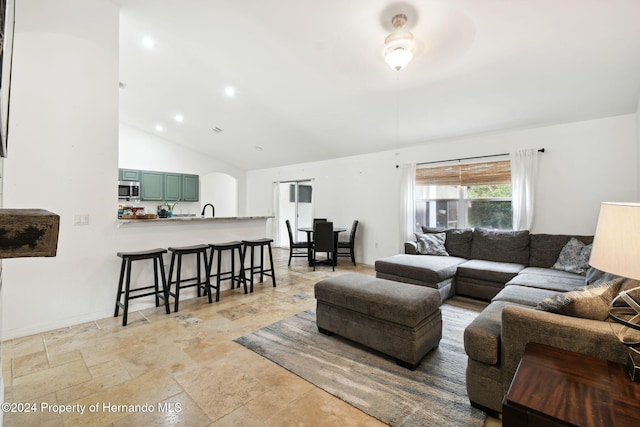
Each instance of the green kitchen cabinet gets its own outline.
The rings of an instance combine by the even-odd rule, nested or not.
[[[182,174],[182,200],[189,202],[195,202],[199,201],[199,175],[194,175]]]
[[[199,201],[199,176],[197,175],[164,172],[139,170],[141,171],[134,171],[139,173],[139,180],[141,184],[141,200],[146,201],[160,201],[175,202],[180,201],[191,202],[195,202]],[[123,175],[124,169],[119,169],[119,177],[128,176],[133,175]]]
[[[164,200],[172,202],[182,200],[182,175],[175,173],[163,173],[164,187]]]
[[[139,170],[125,169],[120,168],[122,169],[119,169],[119,180],[122,181],[137,181],[137,182],[141,181],[141,171]]]
[[[146,171],[141,171],[141,200],[158,201],[164,201],[164,172]]]

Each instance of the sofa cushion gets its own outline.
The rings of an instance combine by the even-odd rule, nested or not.
[[[468,259],[470,258],[473,235],[473,230],[469,229],[453,229],[446,232],[446,236],[445,246],[450,256],[454,256]]]
[[[550,268],[556,262],[561,251],[572,236],[564,235],[538,234],[530,234],[530,253],[528,265],[534,267],[539,267]],[[593,240],[593,236],[573,236],[584,243],[589,245]]]
[[[375,261],[375,272],[404,277],[418,281],[432,283],[436,283],[452,277],[456,274],[457,266],[467,260],[456,257],[446,257],[430,255],[416,255],[400,254]]]
[[[506,283],[507,286],[516,285],[561,292],[566,292],[571,291],[578,287],[585,286],[585,281],[584,276],[548,268],[532,267],[528,267],[520,271],[522,272]]]
[[[495,301],[488,306],[464,329],[464,346],[466,354],[470,359],[490,365],[496,365],[500,359],[502,312],[505,307],[510,306],[529,307],[509,302],[499,301]]]
[[[533,307],[536,307],[538,303],[547,298],[557,296],[559,292],[550,290],[518,285],[510,285],[501,290],[491,301],[497,301],[512,302]]]
[[[586,245],[581,241],[572,237],[562,249],[558,258],[552,267],[554,269],[565,271],[578,274],[585,274],[589,267],[589,262],[592,245]]]
[[[481,229],[474,229],[470,258],[474,259],[527,265],[529,261],[529,231],[501,231]]]
[[[610,302],[617,295],[624,278],[617,278],[596,286],[587,286],[575,291],[561,293],[553,297],[547,298],[540,302],[536,307],[540,310],[547,311],[574,317],[598,320],[606,320],[608,316]]]
[[[463,263],[458,266],[458,276],[485,280],[504,284],[509,281],[525,268],[525,265],[510,263],[479,260],[471,260]]]
[[[424,233],[438,233],[445,232],[446,236],[445,243],[445,248],[450,256],[465,258],[471,258],[471,248],[473,237],[473,229],[439,228],[427,227],[423,226],[422,229]]]
[[[449,256],[445,248],[445,241],[446,235],[443,231],[443,233],[415,233],[417,241],[417,254],[426,255],[430,255]]]

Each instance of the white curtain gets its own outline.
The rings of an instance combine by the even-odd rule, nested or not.
[[[277,247],[283,246],[281,244],[280,219],[280,211],[279,207],[280,203],[280,182],[273,182],[272,187],[273,189],[272,194],[273,192],[272,210],[274,218],[272,220],[272,234],[274,241],[274,246]]]
[[[523,149],[510,153],[511,169],[512,193],[513,230],[531,230],[534,212],[535,190],[535,184],[537,176],[538,149]]]
[[[414,239],[415,225],[415,186],[416,166],[414,162],[413,164],[405,164],[401,166],[401,171],[402,173],[400,195],[401,193],[400,228],[400,253],[404,253],[404,245],[405,241]]]

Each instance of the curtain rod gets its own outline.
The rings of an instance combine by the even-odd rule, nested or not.
[[[503,154],[498,154],[479,156],[469,157],[454,159],[436,161],[417,163],[416,166],[421,165],[433,164],[450,162],[454,161],[458,161],[478,159],[507,156],[510,154],[508,153],[501,153]],[[542,153],[546,152],[544,148],[542,148],[537,150],[538,152]]]

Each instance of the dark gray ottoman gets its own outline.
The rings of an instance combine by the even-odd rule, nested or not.
[[[315,284],[315,296],[317,300],[317,325],[320,332],[328,334],[334,333],[396,358],[398,364],[413,370],[417,367],[425,354],[438,345],[442,335],[441,302],[440,293],[434,289],[351,273],[320,281]]]

